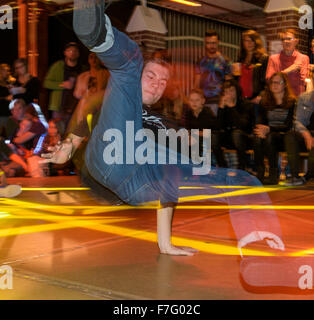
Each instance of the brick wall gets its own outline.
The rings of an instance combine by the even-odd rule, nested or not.
[[[302,15],[297,12],[299,11],[293,10],[286,10],[288,11],[274,12],[268,13],[266,19],[266,26],[265,33],[267,40],[267,44],[269,48],[270,41],[279,40],[279,34],[288,28],[293,28],[298,30],[299,44],[298,49],[303,53],[308,54],[308,32],[305,30],[301,30],[298,25],[299,20]]]
[[[143,53],[143,55],[152,53],[152,52],[160,50],[164,50],[167,48],[167,44],[165,39],[165,35],[156,32],[148,31],[139,31],[141,32],[136,32],[130,33],[128,34],[130,38],[136,42],[140,47]]]

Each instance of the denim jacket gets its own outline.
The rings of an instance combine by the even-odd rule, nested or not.
[[[299,98],[295,117],[295,127],[296,131],[300,132],[307,131],[313,131],[314,127],[313,126],[312,116],[314,113],[314,90],[307,93],[303,93]]]

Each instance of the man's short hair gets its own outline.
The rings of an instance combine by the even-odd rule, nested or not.
[[[76,47],[79,51],[79,47],[78,43],[74,42],[70,42],[66,44],[64,48],[64,51],[71,47]]]
[[[189,95],[190,96],[193,94],[198,94],[201,98],[205,99],[205,96],[203,90],[202,90],[198,88],[193,88],[195,89],[190,90]]]
[[[158,64],[162,66],[167,69],[168,69],[169,73],[169,77],[171,77],[173,73],[172,66],[166,59],[163,59],[163,57],[156,57],[153,55],[154,56],[150,56],[146,58],[145,58],[143,67],[143,71],[145,67],[148,63],[153,63]]]
[[[298,39],[298,31],[296,29],[290,28],[288,28],[284,30],[285,31],[281,33],[281,38],[282,38],[284,34],[289,33],[293,34],[294,38]]]
[[[205,33],[205,37],[211,37],[216,36],[218,40],[220,39],[219,35],[217,31],[212,29],[208,29]]]

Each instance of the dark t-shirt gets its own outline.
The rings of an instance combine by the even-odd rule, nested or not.
[[[75,98],[74,94],[75,84],[72,89],[64,89],[62,95],[62,102],[61,107],[63,112],[71,114],[74,110],[79,100]],[[64,81],[69,81],[72,77],[74,82],[75,82],[79,74],[81,73],[82,69],[81,65],[77,64],[76,66],[72,67],[71,67],[66,64],[64,66]]]
[[[7,117],[11,115],[11,113],[9,109],[9,105],[10,101],[6,100],[5,98],[10,95],[10,93],[7,87],[3,86],[0,86],[0,117]]]
[[[193,129],[199,129],[201,130],[206,129],[210,129],[214,130],[218,129],[218,124],[217,119],[209,108],[204,107],[202,111],[199,113],[198,117],[195,116],[191,109],[188,109],[185,116],[186,120],[186,128],[190,130]]]
[[[13,84],[16,87],[24,87],[26,90],[26,92],[24,93],[17,94],[12,97],[15,99],[23,99],[27,105],[28,104],[35,101],[33,100],[37,100],[39,99],[40,87],[40,82],[38,78],[36,77],[31,77],[31,78],[27,83],[23,85],[17,81]]]

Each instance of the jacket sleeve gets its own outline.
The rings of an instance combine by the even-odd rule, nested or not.
[[[63,81],[63,75],[60,74],[60,72],[62,72],[61,68],[62,70],[61,62],[56,62],[50,67],[46,76],[44,82],[43,86],[47,89],[56,90],[62,90],[64,89],[60,87],[60,85]]]
[[[295,127],[296,131],[302,132],[304,131],[308,131],[307,127],[310,123],[310,119],[314,111],[314,106],[310,106],[306,103],[308,95],[309,94],[304,94],[299,97],[299,98],[296,110],[295,123]]]

